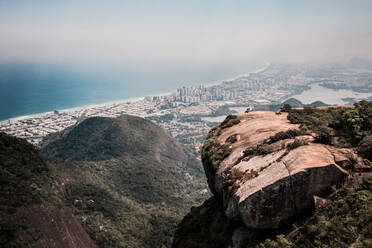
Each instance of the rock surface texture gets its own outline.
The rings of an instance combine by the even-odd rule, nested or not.
[[[270,137],[280,132],[299,129],[298,125],[291,124],[287,119],[287,113],[278,114],[271,112],[258,111],[238,115],[239,123],[230,127],[222,129],[213,141],[215,146],[221,147],[226,143],[229,147],[229,155],[222,159],[217,167],[210,168],[208,151],[203,153],[203,161],[211,191],[220,196],[223,200],[225,215],[230,218],[242,220],[246,227],[257,229],[269,229],[276,228],[282,223],[295,215],[304,211],[314,206],[314,196],[321,197],[329,192],[332,186],[342,181],[349,175],[347,169],[353,169],[369,167],[368,161],[362,159],[355,154],[353,149],[338,148],[314,142],[314,138],[310,135],[303,135],[277,141],[273,143],[267,141]],[[255,154],[244,154],[245,149],[263,146],[266,152],[259,152]],[[235,137],[235,142],[228,142],[229,137]],[[290,146],[295,142],[300,145]]]

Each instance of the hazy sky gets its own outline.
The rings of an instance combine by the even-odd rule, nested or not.
[[[191,63],[246,63],[257,61],[311,62],[342,60],[357,56],[372,59],[372,0],[257,0],[191,0],[183,1],[141,0],[125,1],[103,0],[99,1],[93,0],[0,0],[0,60],[53,61],[127,61],[168,63],[172,62]]]

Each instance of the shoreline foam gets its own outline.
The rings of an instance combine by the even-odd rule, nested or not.
[[[86,105],[69,108],[63,109],[55,109],[61,112],[67,112],[90,108],[99,107],[115,104],[120,104],[128,102],[136,102],[144,99],[148,96],[139,96],[141,97],[130,98],[121,100],[117,100],[96,104],[88,104]],[[266,70],[271,66],[271,62],[266,62],[264,67],[260,68],[255,71],[245,74],[239,75],[231,79],[223,80],[207,84],[202,84],[206,87],[210,87],[221,84],[226,81],[232,81],[239,78],[248,76],[251,74],[264,72]],[[9,120],[13,121],[26,120],[24,119],[36,118],[43,115],[52,114],[55,110],[51,111],[36,113],[25,115],[18,116],[0,120],[0,123],[8,122]],[[150,95],[149,96],[149,97],[158,96],[166,96],[175,93],[175,91],[170,91],[172,92],[168,92]]]

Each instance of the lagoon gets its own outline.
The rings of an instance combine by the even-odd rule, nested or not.
[[[347,104],[347,102],[343,101],[342,98],[355,98],[356,100],[360,100],[372,96],[372,93],[363,93],[355,92],[351,90],[339,89],[340,90],[326,88],[321,86],[317,83],[311,85],[311,89],[304,91],[300,94],[296,95],[293,95],[289,98],[294,98],[300,101],[305,104],[309,104],[315,101],[321,101],[327,104],[336,104],[340,105]]]
[[[219,123],[225,120],[226,116],[227,115],[222,115],[224,116],[208,117],[203,117],[201,118],[203,121],[215,123]]]

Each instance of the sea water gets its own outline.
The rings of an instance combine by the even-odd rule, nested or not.
[[[131,98],[160,94],[166,92],[175,92],[178,87],[206,84],[231,78],[261,68],[262,64],[235,66],[221,65],[147,64],[143,65],[139,64],[97,64],[93,65],[30,63],[4,63],[0,64],[0,121],[15,117],[57,110],[123,100]]]

